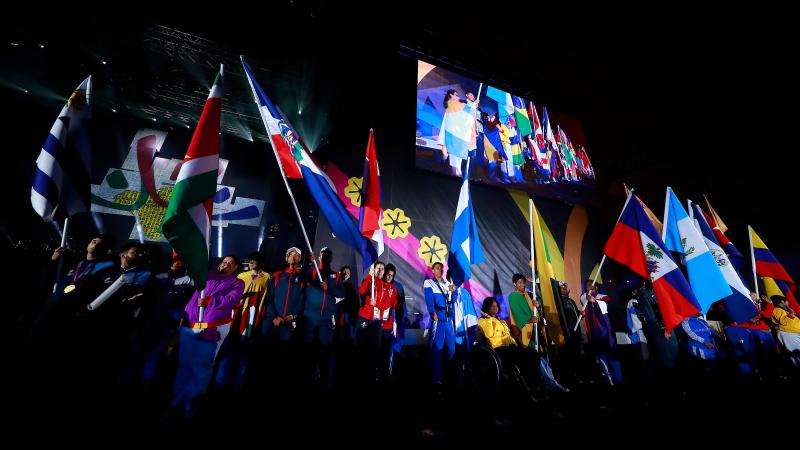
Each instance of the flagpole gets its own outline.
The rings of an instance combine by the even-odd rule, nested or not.
[[[313,249],[311,245],[301,216],[292,190],[289,185],[272,137],[268,128],[266,134],[273,151],[278,166],[288,194],[291,200],[292,205],[299,223],[305,242],[310,253],[313,255]],[[319,268],[315,259],[312,257],[312,262],[316,270],[320,283],[323,282]]]
[[[617,223],[621,219],[622,215],[626,208],[628,203],[632,198],[635,194],[633,189],[628,190],[627,186],[624,185],[625,190],[628,191],[628,194],[624,205],[618,218]],[[593,276],[592,285],[596,286],[598,278],[600,274],[605,261],[607,257],[604,253],[594,277]],[[577,331],[577,330],[584,316],[582,314],[578,319],[578,320],[572,332]],[[586,309],[584,308],[580,310],[582,312]]]
[[[667,225],[668,221],[668,215],[670,204],[670,188],[668,185],[666,193],[663,219],[662,236],[661,235],[662,241],[666,242]]]
[[[748,235],[750,247],[752,268],[753,272],[754,280],[754,286],[757,298],[760,298],[758,285],[758,281],[755,262],[754,253],[754,249],[752,241],[752,235],[753,231],[751,226],[748,224]]]
[[[534,206],[532,198],[529,198],[530,245],[531,259],[532,285],[533,300],[536,301],[536,286],[535,263],[534,226],[533,228],[534,221],[533,216]],[[534,330],[534,343],[537,353],[539,348],[538,341],[538,321],[533,324]],[[532,312],[534,317],[538,317],[538,308],[534,307]]]
[[[59,282],[60,275],[63,269],[64,253],[62,252],[59,258],[59,261],[57,266],[56,277],[55,282],[53,288],[53,293],[56,293]],[[60,247],[64,247],[66,243],[67,233],[68,231],[69,217],[66,217],[64,220],[63,232],[62,233]]]
[[[259,112],[265,127],[266,135],[272,149],[282,178],[292,203],[293,208],[295,212],[304,238],[310,253],[313,254],[313,249],[311,245],[301,216],[294,197],[293,192],[289,185],[274,142],[268,126],[267,125],[268,122],[264,116],[264,113],[261,107],[259,107]],[[316,270],[320,283],[323,282],[319,268],[315,259],[312,256],[312,262]],[[249,82],[253,96],[257,99],[258,97],[252,82]],[[245,64],[243,55],[241,58],[242,63]]]
[[[138,213],[138,209],[133,209],[133,213],[135,220],[135,226],[137,233],[138,239],[140,244],[144,244],[143,227],[141,223],[140,217]]]

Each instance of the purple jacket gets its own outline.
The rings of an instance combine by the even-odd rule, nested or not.
[[[234,275],[225,275],[221,274],[213,268],[209,273],[205,288],[204,296],[211,297],[209,305],[204,310],[203,322],[209,323],[216,322],[231,318],[232,309],[238,304],[243,294],[245,284]],[[201,295],[196,290],[185,309],[186,318],[191,322],[197,322],[199,318],[199,308],[198,303]]]

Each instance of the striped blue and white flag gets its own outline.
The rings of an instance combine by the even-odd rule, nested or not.
[[[70,97],[53,125],[38,157],[31,192],[31,202],[34,209],[45,221],[52,221],[57,216],[62,217],[71,216],[77,213],[90,211],[91,159],[90,144],[85,121],[91,117],[91,75],[77,87]]]
[[[463,175],[463,180],[458,202],[451,241],[448,262],[449,271],[456,286],[460,286],[471,277],[471,264],[479,264],[484,262],[484,257],[479,237],[470,194],[468,173],[469,175],[469,159]]]

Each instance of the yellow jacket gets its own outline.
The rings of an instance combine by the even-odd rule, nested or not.
[[[800,334],[800,318],[796,317],[789,317],[787,311],[781,308],[775,308],[772,316],[773,320],[778,326],[779,331],[781,331]]]
[[[486,318],[480,318],[478,321],[478,325],[491,348],[494,349],[498,347],[511,346],[515,346],[516,342],[511,335],[508,325],[503,321],[493,317]]]

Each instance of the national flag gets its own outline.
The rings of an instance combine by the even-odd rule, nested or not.
[[[471,265],[485,262],[474,214],[469,186],[469,159],[466,171],[464,171],[462,184],[455,216],[448,260],[449,271],[456,286],[460,286],[471,278]]]
[[[687,269],[690,285],[703,312],[707,311],[714,302],[732,295],[731,290],[714,258],[710,252],[702,236],[669,186],[666,193],[664,224],[662,234],[667,250],[681,254],[683,262]]]
[[[477,325],[478,318],[473,300],[468,290],[463,287],[458,287],[454,293],[456,305],[455,312],[455,329],[456,343],[460,344],[465,335],[467,337],[466,331],[471,327]]]
[[[752,244],[752,249],[756,267],[757,276],[768,277],[794,284],[793,280],[789,275],[781,264],[768,248],[752,227],[748,227]]]
[[[685,277],[670,255],[663,241],[638,201],[632,201],[635,194],[631,191],[616,225],[604,249],[606,255],[631,269],[641,277],[650,277],[666,330],[669,332],[686,318],[699,312],[699,305]]]
[[[223,64],[214,81],[202,113],[177,177],[162,224],[163,235],[184,261],[189,276],[193,279],[195,288],[199,290],[204,289],[208,273],[209,259],[209,241],[213,203],[213,197],[216,192],[219,163],[220,129],[222,98]]]
[[[373,132],[371,129],[365,156],[361,194],[361,201],[359,221],[359,228],[362,236],[366,238],[362,244],[362,266],[365,268],[371,265],[384,250],[383,231],[381,225],[382,220],[381,201],[380,177]]]
[[[724,298],[725,309],[728,316],[736,323],[743,323],[757,315],[758,311],[749,296],[750,292],[746,287],[717,240],[711,228],[707,222],[699,206],[690,202],[691,212],[696,225],[703,236],[705,242],[731,290],[732,294]]]
[[[533,209],[533,222],[534,246],[536,271],[540,281],[539,285],[547,324],[547,331],[549,336],[559,346],[563,345],[566,341],[559,314],[561,307],[556,301],[551,280],[555,280],[556,278],[554,271],[552,258],[550,253],[546,235],[544,231],[545,223],[538,210],[534,204]]]
[[[789,302],[790,306],[796,313],[800,314],[800,305],[797,301],[794,292],[796,288],[794,280],[788,274],[782,265],[768,248],[752,227],[748,227],[751,245],[751,254],[754,261],[756,274],[760,277],[767,277],[773,279]]]
[[[463,103],[459,101],[450,100],[448,103],[442,119],[442,124],[439,131],[438,144],[444,147],[448,153],[462,159],[467,159],[469,151],[474,148],[476,136],[476,110],[473,103]]]
[[[722,220],[722,219],[719,215],[714,209],[711,205],[707,197],[703,195],[706,205],[708,211],[714,220],[714,221],[722,232],[727,232],[728,228],[726,224]]]
[[[700,209],[704,217],[711,228],[718,242],[725,251],[734,267],[739,274],[743,281],[749,282],[750,277],[745,281],[745,277],[748,273],[752,275],[749,269],[744,256],[726,236],[721,228],[717,223],[713,216],[701,208],[697,208]]]
[[[497,103],[497,115],[500,122],[505,123],[507,122],[507,117],[513,114],[515,110],[511,95],[507,92],[488,85],[486,96],[496,101]]]
[[[528,103],[528,115],[532,118],[533,136],[531,136],[530,142],[532,146],[532,153],[537,164],[543,169],[545,177],[550,177],[551,173],[551,165],[544,139],[542,128],[536,109],[532,101]]]
[[[517,127],[520,136],[529,136],[533,131],[524,100],[517,96],[512,96],[512,100],[514,108],[514,114]]]
[[[335,237],[341,240],[354,249],[360,252],[362,247],[363,238],[347,210],[337,195],[334,184],[313,159],[297,136],[297,134],[280,111],[271,101],[256,80],[248,64],[242,55],[241,59],[256,103],[264,123],[269,133],[276,127],[279,131],[278,137],[272,140],[276,157],[284,168],[293,166],[303,181],[325,217]],[[291,157],[291,161],[283,162],[284,157],[277,149],[284,149],[283,154]]]
[[[57,216],[62,217],[71,216],[77,213],[89,211],[90,205],[91,163],[91,152],[86,123],[91,117],[91,76],[88,76],[74,91],[63,107],[57,119],[54,123],[37,159],[31,191],[31,202],[34,209],[45,221],[50,222]]]

